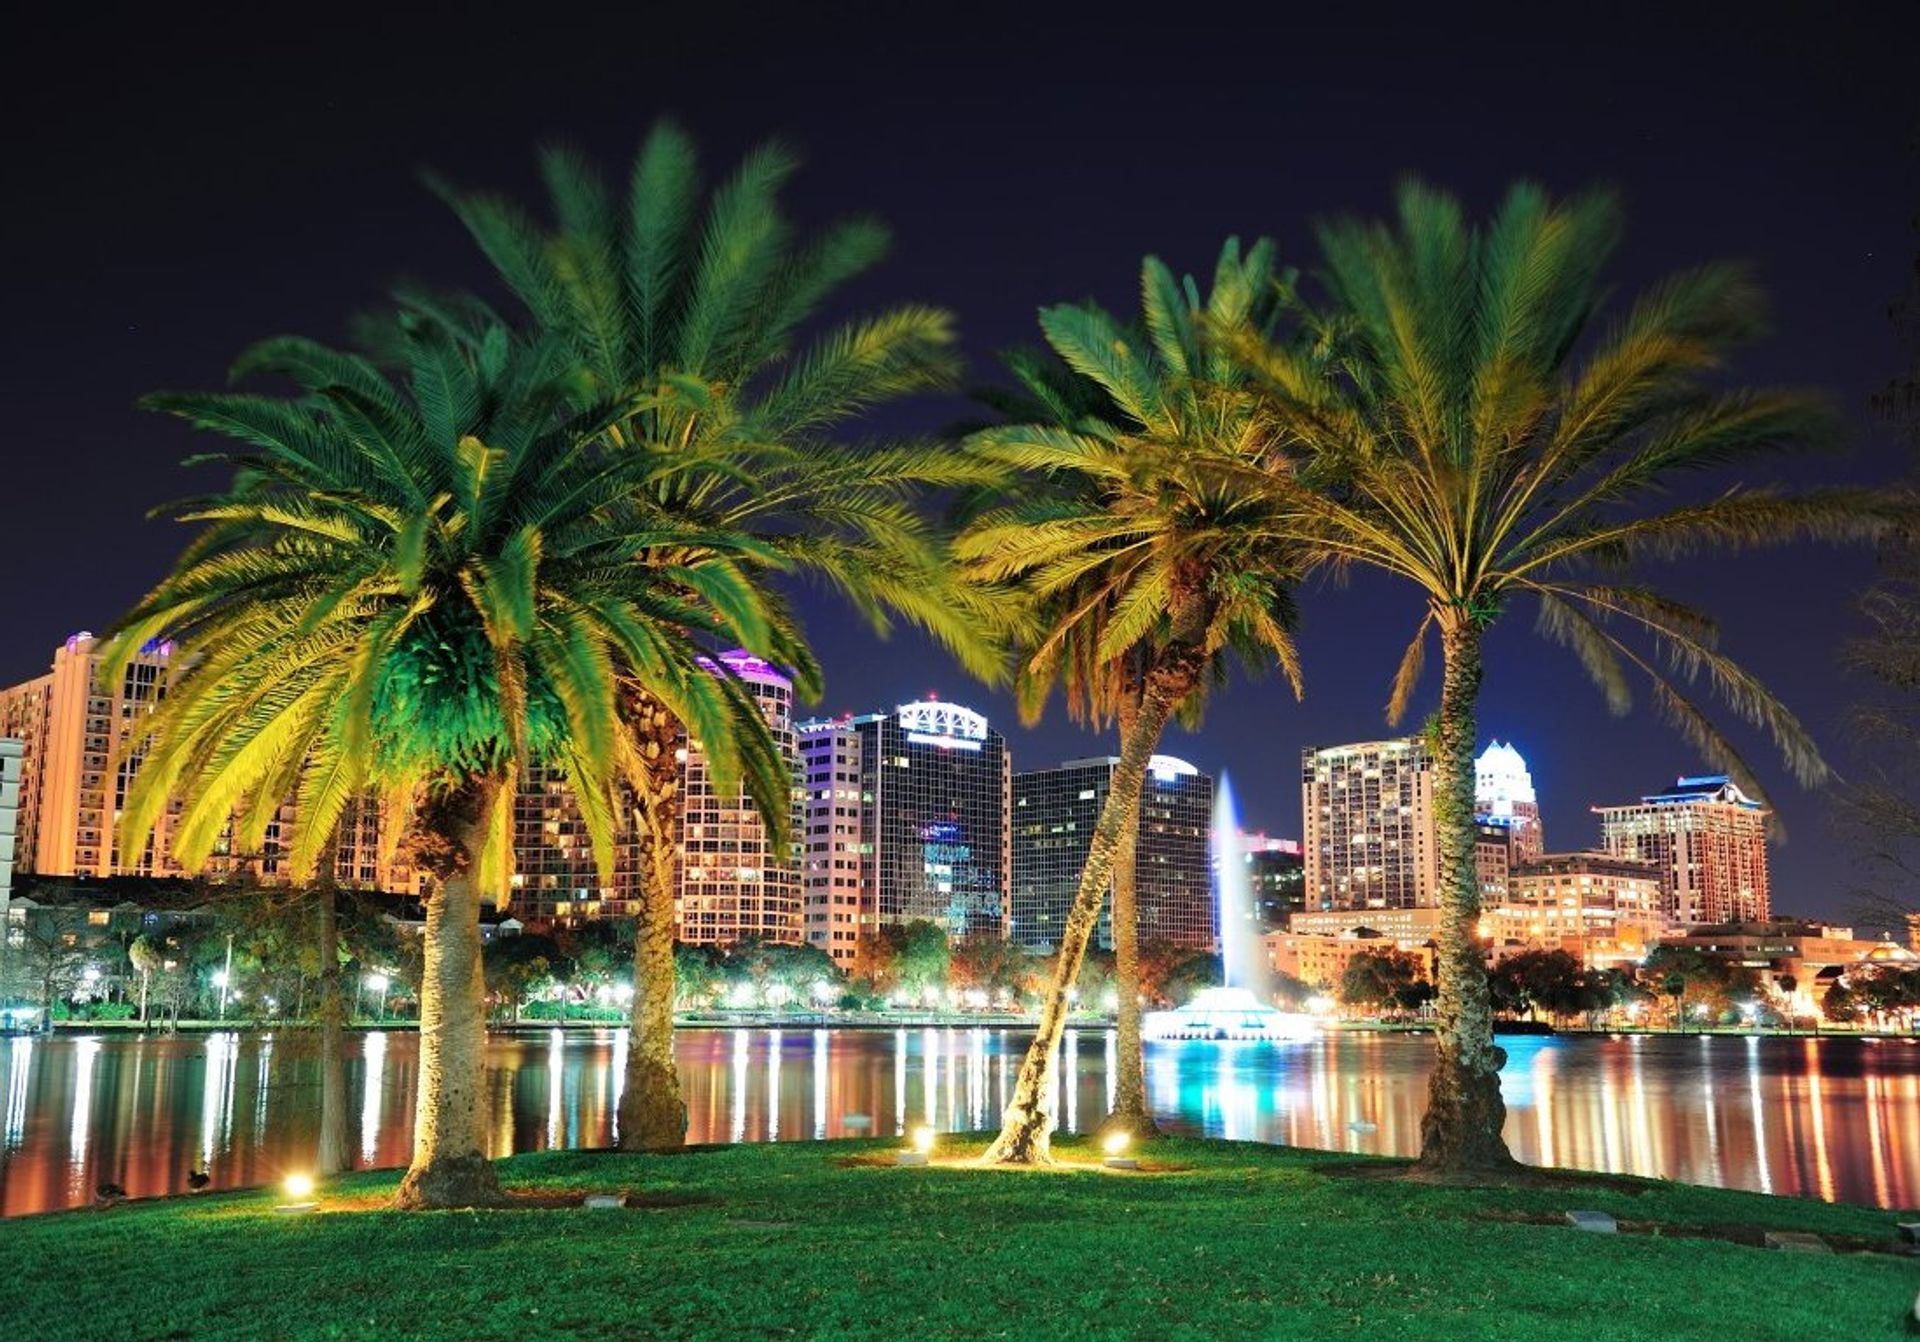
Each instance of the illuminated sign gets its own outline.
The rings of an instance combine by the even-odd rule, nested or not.
[[[933,746],[944,749],[981,750],[987,738],[988,726],[985,716],[961,706],[937,701],[920,701],[896,707],[896,718],[909,743]]]
[[[1183,776],[1196,776],[1199,771],[1194,765],[1175,757],[1157,754],[1150,757],[1149,770],[1155,781],[1168,785]]]

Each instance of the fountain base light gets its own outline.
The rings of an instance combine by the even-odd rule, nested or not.
[[[1277,1042],[1318,1038],[1322,1028],[1314,1017],[1304,1013],[1284,1012],[1260,1001],[1250,990],[1242,987],[1210,987],[1199,991],[1187,1005],[1173,1010],[1148,1012],[1142,1017],[1142,1032],[1145,1038],[1163,1040],[1228,1040]]]

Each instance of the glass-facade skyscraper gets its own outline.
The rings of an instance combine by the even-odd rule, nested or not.
[[[898,706],[893,712],[805,722],[798,727],[807,776],[807,939],[843,960],[854,959],[855,943],[881,925],[922,919],[937,923],[952,936],[1005,933],[1009,879],[1010,756],[1004,739],[979,712],[954,704],[928,699]]]
[[[1010,758],[1004,738],[978,713],[955,704],[925,700],[900,706],[893,713],[854,719],[861,741],[862,792],[873,795],[862,837],[872,844],[871,865],[877,917],[881,923],[925,919],[938,923],[952,936],[986,932],[1004,935],[1010,882],[1009,854]]]
[[[1054,768],[1021,773],[1014,778],[1011,923],[1010,937],[1026,948],[1051,953],[1076,894],[1094,830],[1110,790],[1116,757],[1069,760]],[[1218,933],[1209,859],[1209,835],[1214,781],[1187,762],[1168,756],[1154,756],[1144,787],[1135,867],[1139,938],[1198,947],[1214,946]],[[1110,910],[1104,907],[1096,937],[1101,948],[1112,949]]]

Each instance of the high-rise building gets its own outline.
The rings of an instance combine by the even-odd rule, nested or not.
[[[1300,841],[1272,838],[1263,833],[1241,834],[1241,848],[1247,863],[1251,895],[1256,918],[1265,932],[1285,927],[1290,916],[1306,909],[1306,893],[1303,850]]]
[[[1306,909],[1328,911],[1432,906],[1438,879],[1432,808],[1432,760],[1424,743],[1416,739],[1399,739],[1304,750],[1302,762],[1304,878]]]
[[[136,654],[111,686],[99,684],[103,651],[91,633],[71,635],[56,651],[48,674],[0,691],[0,731],[22,741],[19,829],[16,839],[16,863],[21,870],[49,876],[185,875],[169,854],[169,843],[177,806],[166,808],[139,856],[122,862],[116,830],[143,753],[126,749],[134,726],[162,700],[173,665],[173,646],[158,640]],[[351,805],[339,826],[335,877],[345,885],[415,890],[419,882],[400,862],[380,863],[380,807],[372,798]],[[281,805],[267,825],[260,853],[234,854],[225,835],[216,844],[206,869],[218,877],[242,869],[267,882],[285,878],[283,856],[295,815],[289,801]]]
[[[615,842],[615,868],[611,881],[602,878],[573,789],[562,773],[535,764],[525,769],[514,798],[514,864],[511,898],[513,912],[522,923],[543,926],[573,926],[599,918],[632,916],[637,876],[637,850],[632,815],[624,815]]]
[[[1636,963],[1657,944],[1662,931],[1660,882],[1655,864],[1591,851],[1546,855],[1538,860],[1512,867],[1503,899],[1484,899],[1480,931],[1499,955],[1502,947],[1567,949],[1597,968]]]
[[[802,830],[797,787],[799,766],[792,712],[792,680],[763,660],[737,649],[718,658],[758,703],[796,780],[789,850],[776,856],[772,837],[744,787],[722,796],[714,786],[708,762],[698,743],[681,738],[676,822],[675,902],[678,938],[686,942],[726,945],[753,935],[780,942],[798,942],[802,935],[800,895]],[[523,922],[538,925],[574,925],[602,918],[634,916],[641,878],[637,822],[629,812],[616,836],[612,880],[601,877],[572,785],[557,772],[536,766],[526,770],[515,800],[514,911]]]
[[[1514,848],[1512,831],[1506,827],[1479,823],[1476,827],[1474,855],[1476,883],[1482,905],[1501,902],[1507,897],[1511,873],[1518,861]]]
[[[760,658],[736,650],[720,656],[728,671],[756,699],[791,776],[788,845],[781,852],[749,794],[739,785],[724,793],[715,786],[707,757],[697,741],[690,741],[682,753],[680,806],[677,825],[676,907],[680,939],[689,943],[727,945],[751,937],[795,945],[803,940],[802,861],[805,827],[791,679]]]
[[[951,935],[1005,932],[1011,878],[1009,832],[1011,765],[1005,742],[980,713],[956,704],[927,700],[901,705],[891,713],[804,722],[798,726],[809,771],[808,830],[855,818],[821,814],[820,787],[811,780],[817,761],[844,761],[858,771],[857,798],[828,798],[824,804],[834,810],[858,808],[860,881],[812,887],[813,898],[858,898],[858,908],[810,905],[809,940],[835,927],[817,921],[820,914],[855,917],[853,928],[862,936],[883,924],[923,919],[938,923]],[[855,740],[822,742],[821,736],[851,731]],[[823,840],[831,845],[848,837],[827,834]],[[834,873],[809,870],[815,882]],[[827,773],[849,771],[830,762]],[[824,837],[809,832],[810,846]]]
[[[156,707],[164,692],[172,650],[168,643],[151,643],[132,659],[111,686],[99,684],[102,651],[92,633],[73,634],[55,652],[52,668],[46,675],[0,692],[0,725],[23,742],[23,836],[31,839],[19,854],[21,868],[46,875],[180,874],[166,854],[172,814],[163,814],[142,853],[132,863],[120,863],[115,829],[140,758],[122,751],[137,721]]]
[[[1537,861],[1545,851],[1542,824],[1533,781],[1524,759],[1512,745],[1495,741],[1477,759],[1475,765],[1475,810],[1477,823],[1504,828],[1510,834],[1513,859],[1516,863]]]
[[[1013,776],[1009,937],[1028,949],[1046,953],[1054,950],[1078,889],[1095,828],[1109,794],[1118,757],[1092,757]],[[1143,784],[1134,869],[1139,938],[1205,948],[1216,944],[1218,929],[1210,876],[1209,836],[1214,780],[1184,760],[1156,754]],[[1105,904],[1095,937],[1102,948],[1112,949],[1111,905]]]
[[[41,783],[51,721],[50,709],[52,677],[49,673],[15,686],[0,689],[0,736],[21,741],[22,755],[15,851],[18,868],[23,871],[35,870]]]
[[[805,822],[802,887],[804,927],[808,943],[828,953],[842,967],[852,969],[858,962],[862,939],[874,932],[879,917],[870,897],[872,843],[861,837],[873,796],[863,790],[861,734],[850,719],[809,721],[798,728],[802,764]]]
[[[1725,774],[1679,778],[1671,790],[1645,796],[1636,804],[1593,808],[1601,819],[1603,846],[1610,855],[1654,863],[1659,873],[1664,916],[1670,921],[1691,925],[1765,921],[1770,914],[1765,808],[1742,792]]]
[[[0,936],[4,936],[10,924],[8,912],[11,899],[16,852],[24,743],[16,738],[0,737]],[[4,947],[0,945],[0,954],[4,953]]]

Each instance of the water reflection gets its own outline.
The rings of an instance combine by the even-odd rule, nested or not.
[[[1522,1160],[1905,1208],[1920,1202],[1920,1046],[1901,1042],[1723,1037],[1510,1038],[1502,1085],[1509,1108],[1507,1139]],[[0,1051],[0,1213],[13,1214],[85,1202],[108,1179],[137,1196],[183,1190],[190,1169],[209,1169],[216,1187],[267,1183],[307,1163],[316,1138],[320,1062],[311,1036],[288,1030],[275,1035],[14,1037]],[[693,1143],[903,1134],[924,1121],[945,1129],[983,1129],[998,1120],[1028,1038],[1003,1029],[698,1030],[677,1035]],[[1358,1152],[1411,1154],[1418,1146],[1431,1046],[1424,1039],[1357,1033],[1292,1044],[1169,1042],[1149,1049],[1148,1103],[1171,1130]],[[549,1031],[491,1038],[486,1091],[493,1153],[613,1142],[627,1040],[624,1031]],[[347,1093],[358,1103],[358,1164],[404,1165],[411,1140],[417,1039],[401,1032],[349,1036]],[[1113,1102],[1115,1048],[1111,1031],[1068,1030],[1053,1077],[1066,1127],[1094,1128]]]

